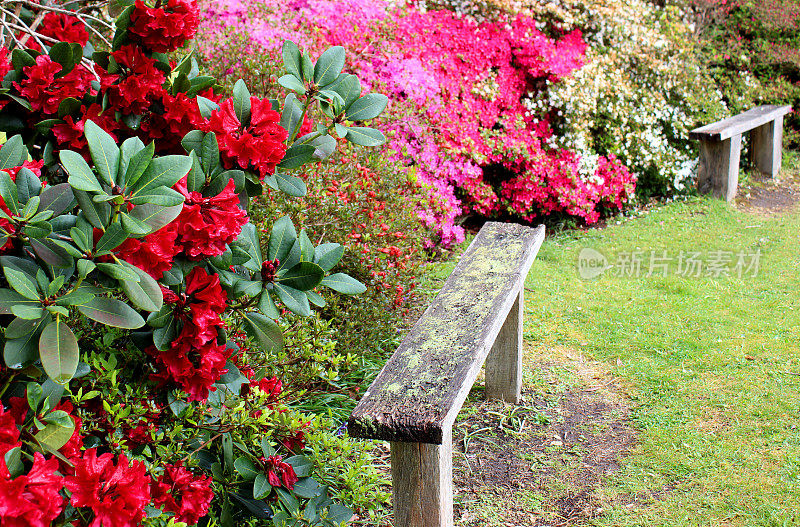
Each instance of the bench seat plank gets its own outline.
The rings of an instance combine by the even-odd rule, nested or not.
[[[787,105],[783,106],[769,105],[764,105],[747,111],[732,117],[695,129],[690,132],[689,136],[691,140],[721,141],[743,133],[752,129],[756,128],[785,115],[792,111],[792,107]]]
[[[465,253],[439,293],[364,394],[350,418],[347,429],[352,436],[404,442],[441,444],[447,435],[495,340],[519,296],[519,292],[544,238],[544,225],[534,229],[518,225],[490,222],[485,225]]]

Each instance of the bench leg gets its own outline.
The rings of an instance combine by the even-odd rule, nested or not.
[[[395,521],[394,527],[453,527],[452,460],[452,430],[446,430],[443,435],[443,441],[441,445],[414,443],[391,442],[392,485],[394,514]]]
[[[773,177],[777,175],[781,167],[782,153],[783,116],[780,116],[773,121],[752,130],[751,135],[752,142],[751,157],[754,166],[763,174]]]
[[[522,346],[523,312],[524,301],[523,297],[524,287],[521,287],[519,294],[505,321],[485,362],[485,389],[486,397],[492,399],[501,399],[514,404],[519,403],[521,394],[522,382]]]
[[[738,176],[741,147],[741,135],[737,135],[731,138],[721,141],[700,141],[700,155],[698,175],[698,190],[705,194],[710,193],[715,197],[725,199],[728,203],[735,197],[738,183]]]

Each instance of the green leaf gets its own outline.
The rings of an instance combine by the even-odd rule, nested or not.
[[[89,318],[107,325],[127,329],[135,329],[143,326],[145,323],[144,319],[132,308],[125,303],[115,299],[98,297],[81,306],[78,306],[78,310],[84,315]]]
[[[11,478],[12,479],[23,474],[25,470],[22,460],[22,451],[20,447],[15,447],[10,449],[5,453],[4,458],[5,464]]]
[[[39,239],[44,238],[48,236],[52,233],[52,227],[49,223],[45,222],[38,222],[36,223],[31,223],[25,226],[23,229],[24,234],[30,238]]]
[[[76,306],[83,305],[91,301],[95,296],[95,295],[90,288],[82,286],[60,297],[56,300],[56,304],[62,306]],[[87,262],[87,260],[81,260],[79,261]]]
[[[275,176],[279,189],[288,195],[295,197],[302,197],[306,195],[307,189],[305,182],[300,178],[284,173],[276,171]]]
[[[288,254],[297,238],[297,234],[291,219],[289,216],[283,216],[275,222],[269,239],[268,248],[268,259],[272,260],[277,259],[282,262]]]
[[[154,158],[147,167],[143,175],[131,187],[133,190],[132,196],[143,194],[149,189],[162,186],[171,187],[181,179],[188,174],[192,167],[192,161],[188,156],[182,155],[169,155],[160,157]]]
[[[289,93],[284,100],[283,110],[281,114],[280,125],[291,134],[294,131],[303,115],[302,106],[294,93]]]
[[[199,130],[192,130],[185,135],[181,142],[182,146],[186,151],[188,153],[194,150],[198,150],[200,149],[205,133]]]
[[[62,76],[70,72],[75,65],[80,59],[82,57],[78,57],[76,61],[73,57],[72,48],[69,42],[56,42],[51,48],[48,54],[52,61],[61,65],[62,69],[57,75]]]
[[[201,166],[205,174],[213,174],[216,167],[220,164],[219,147],[215,133],[209,132],[204,136],[199,154],[201,161]]]
[[[40,443],[47,446],[52,451],[56,451],[64,446],[69,441],[73,434],[75,429],[75,424],[69,416],[67,417],[72,426],[64,426],[60,424],[49,424],[42,430],[35,434],[35,439]]]
[[[138,153],[145,149],[145,144],[137,137],[132,137],[124,140],[120,148],[120,153],[119,168],[117,174],[117,183],[121,186],[125,186],[126,177],[125,177],[133,157]]]
[[[254,480],[260,473],[260,472],[253,462],[248,458],[244,456],[237,457],[233,464],[237,473],[247,481]]]
[[[37,305],[18,304],[11,307],[11,312],[15,315],[20,318],[33,320],[37,320],[43,316],[44,312],[42,307]]]
[[[313,155],[315,151],[315,147],[311,145],[299,144],[295,144],[287,149],[282,160],[278,166],[278,168],[288,170],[300,167],[313,159]]]
[[[265,498],[269,495],[272,490],[272,486],[269,484],[267,476],[260,473],[256,475],[253,487],[253,497],[257,500]]]
[[[19,207],[18,198],[18,190],[16,184],[11,179],[9,174],[4,171],[0,171],[0,198],[1,196],[12,215],[19,216],[21,212]]]
[[[69,175],[68,182],[74,189],[81,190],[88,192],[101,192],[103,190],[94,174],[89,166],[81,155],[75,152],[68,150],[62,150],[59,154],[59,158],[64,168]]]
[[[288,40],[283,42],[282,51],[282,55],[284,66],[286,72],[298,78],[302,78],[301,63],[301,54],[299,48],[294,42]]]
[[[353,520],[354,512],[346,506],[336,503],[329,505],[327,517],[334,525],[340,525]]]
[[[73,266],[73,259],[67,251],[58,245],[52,239],[45,238],[41,240],[33,239],[29,239],[28,242],[31,246],[38,257],[47,264],[57,268],[65,269]]]
[[[8,325],[5,330],[4,337],[7,339],[15,339],[20,338],[33,332],[40,320],[35,320],[15,318]]]
[[[130,157],[125,170],[124,177],[125,186],[130,188],[134,186],[146,171],[154,156],[155,146],[153,141],[142,149],[138,151]]]
[[[364,127],[349,127],[346,139],[350,142],[357,145],[370,147],[379,146],[386,142],[386,138],[383,133],[376,129]]]
[[[39,351],[41,362],[46,374],[56,383],[64,384],[72,378],[77,370],[79,355],[78,343],[71,329],[59,317],[42,330],[43,331],[39,340]]]
[[[309,477],[301,478],[297,483],[296,481],[293,491],[297,496],[310,499],[320,495],[326,490],[315,480]]]
[[[150,313],[147,319],[147,323],[150,327],[159,328],[166,326],[169,322],[173,315],[173,309],[171,305],[167,304],[163,304],[160,310],[156,312]]]
[[[301,62],[302,78],[305,80],[313,80],[314,76],[314,65],[309,56],[307,52],[301,54]]]
[[[315,249],[313,243],[308,236],[306,230],[305,229],[301,230],[298,240],[300,244],[301,250],[301,255],[300,260],[307,262],[313,262]]]
[[[18,192],[18,198],[21,204],[27,204],[32,199],[39,196],[42,186],[40,179],[29,169],[27,167],[23,167],[18,171],[15,182]],[[34,207],[34,212],[39,209]]]
[[[273,283],[274,288],[277,293],[279,298],[287,309],[300,316],[309,316],[311,313],[310,307],[307,296],[302,292],[290,287],[285,286],[279,283]]]
[[[16,338],[12,338],[8,337],[8,330],[6,330],[6,339],[3,351],[4,361],[9,368],[16,369],[21,369],[33,363],[39,359],[38,342],[42,329],[52,320],[49,314],[45,314],[42,318],[32,321],[33,325],[28,332]],[[14,319],[20,321],[19,326],[31,321],[20,319]]]
[[[102,180],[109,186],[113,186],[117,179],[117,173],[119,165],[120,150],[115,141],[107,132],[91,120],[86,120],[84,130],[84,134],[87,141],[90,153],[95,166]]]
[[[310,290],[308,291],[304,291],[310,303],[318,307],[323,308],[326,306],[326,302],[324,298],[320,295],[314,291]]]
[[[326,86],[334,82],[340,74],[345,63],[345,49],[341,46],[333,46],[322,53],[315,65],[314,70],[314,77],[315,83],[319,86]]]
[[[349,129],[348,127],[344,125],[339,123],[335,123],[334,127],[336,135],[341,138],[345,138],[347,136]]]
[[[157,312],[163,307],[163,295],[160,287],[156,281],[146,272],[131,264],[124,262],[124,265],[139,276],[139,282],[134,281],[124,280],[120,282],[121,287],[131,301],[133,305],[140,309],[150,312]]]
[[[179,205],[168,207],[164,207],[159,205],[143,204],[136,207],[130,211],[129,216],[130,216],[149,226],[150,232],[154,232],[171,223],[181,213],[183,206]]]
[[[279,500],[289,511],[291,513],[295,515],[299,513],[299,503],[296,497],[291,493],[277,486],[275,489]]]
[[[69,115],[74,115],[79,111],[82,104],[81,101],[74,97],[67,97],[60,102],[57,110],[57,114],[60,119],[65,117]]]
[[[234,112],[242,125],[248,125],[250,118],[251,108],[250,93],[245,83],[241,78],[234,84],[233,95]]]
[[[255,312],[244,312],[243,329],[245,333],[256,341],[264,352],[269,353],[276,353],[282,350],[284,345],[283,337],[280,328],[273,320],[266,316]]]
[[[129,201],[134,205],[141,205],[147,203],[164,207],[170,207],[180,205],[184,202],[184,196],[179,192],[168,187],[163,186],[149,189],[134,197]]]
[[[98,270],[107,275],[118,280],[124,280],[137,281],[139,278],[137,274],[123,265],[112,263],[101,262],[96,264]]]
[[[330,271],[341,259],[344,254],[344,247],[337,243],[327,243],[316,247],[313,261],[319,265],[326,272]]]
[[[72,190],[80,208],[80,213],[79,218],[82,214],[86,221],[96,228],[103,230],[110,219],[111,213],[111,207],[107,202],[97,203],[93,201],[90,195],[86,192],[78,190]]]
[[[169,349],[173,340],[174,340],[177,335],[177,328],[178,322],[171,312],[170,313],[169,318],[166,324],[161,327],[155,329],[153,333],[153,338],[154,344],[158,350],[165,351]]]
[[[197,100],[199,110],[202,116],[207,119],[211,117],[212,113],[220,108],[218,104],[204,97],[200,96],[196,96],[196,102]]]
[[[96,256],[100,256],[111,253],[111,251],[119,246],[128,238],[128,234],[121,224],[116,222],[109,225],[95,246],[94,255]]]
[[[11,308],[16,305],[37,306],[41,305],[38,299],[35,300],[27,299],[15,291],[10,289],[0,288],[0,314],[8,315],[12,314]]]
[[[271,296],[268,290],[263,290],[259,298],[258,307],[259,311],[271,318],[276,320],[280,317],[280,313]]]
[[[10,267],[4,266],[3,269],[6,279],[11,287],[21,295],[30,300],[39,300],[40,296],[34,281],[24,273],[16,269]]]
[[[61,183],[59,184],[45,187],[41,192],[40,197],[40,210],[49,210],[53,212],[53,215],[58,216],[68,209],[74,200],[73,192],[69,183]]]
[[[305,94],[306,88],[302,81],[298,79],[294,74],[288,74],[281,77],[277,80],[278,84],[279,84],[285,88],[295,92],[299,94]]]
[[[321,284],[343,294],[352,295],[360,294],[366,291],[366,287],[362,283],[346,274],[342,273],[335,273],[324,278],[321,282]]]
[[[0,170],[21,166],[28,156],[28,152],[21,135],[14,135],[5,142],[0,149]],[[27,53],[22,52],[25,56],[30,57]],[[14,53],[19,50],[14,49]]]
[[[334,84],[328,88],[338,93],[344,101],[344,107],[347,108],[349,106],[361,96],[362,88],[359,80],[356,75],[346,74],[340,76]]]
[[[144,223],[124,212],[120,212],[119,215],[120,221],[124,229],[134,237],[143,236],[149,233],[150,229],[148,225]]]
[[[277,280],[282,284],[302,291],[311,290],[321,282],[326,272],[318,265],[311,262],[302,261],[290,269]]]
[[[301,455],[297,455],[284,459],[284,461],[292,466],[296,475],[300,478],[309,477],[313,469],[313,462],[308,457]]]
[[[77,267],[78,271],[80,277],[84,278],[96,268],[96,264],[93,261],[84,259],[80,259],[77,263]]]
[[[370,93],[358,99],[347,108],[346,115],[347,119],[351,121],[361,121],[374,118],[380,115],[386,107],[389,100],[386,95],[375,93]]]

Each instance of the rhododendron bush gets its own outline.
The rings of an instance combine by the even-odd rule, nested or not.
[[[268,357],[284,345],[278,320],[285,311],[304,317],[325,303],[321,288],[349,295],[364,292],[362,283],[334,269],[345,251],[341,244],[314,242],[287,217],[275,219],[263,240],[248,216],[249,198],[261,195],[264,186],[294,196],[304,196],[307,184],[291,171],[331,154],[336,147],[332,132],[356,145],[375,146],[386,140],[382,133],[359,122],[377,117],[388,103],[385,95],[362,92],[358,78],[343,72],[346,50],[336,46],[323,51],[315,62],[290,41],[281,48],[285,72],[279,82],[292,90],[282,101],[253,97],[243,81],[236,82],[230,98],[218,96],[215,77],[201,75],[191,54],[181,50],[198,31],[198,10],[193,0],[170,0],[152,5],[139,0],[119,0],[107,7],[116,16],[111,36],[99,6],[86,6],[71,11],[60,3],[6,2],[1,6],[4,46],[0,51],[0,130],[6,134],[0,153],[0,315],[3,319],[3,362],[0,366],[0,525],[22,526],[242,525],[269,519],[274,525],[339,525],[353,513],[330,499],[328,489],[312,477],[315,467],[303,453],[310,421],[281,402],[282,381],[265,375]],[[327,117],[309,128],[307,115],[316,108]]]
[[[520,218],[530,222],[549,214],[570,215],[593,224],[605,210],[620,210],[633,194],[635,178],[613,155],[592,157],[593,164],[584,162],[574,150],[553,146],[552,114],[531,111],[532,103],[548,82],[559,84],[585,63],[586,44],[579,30],[546,34],[530,16],[507,15],[480,23],[449,11],[422,11],[386,2],[337,2],[315,1],[242,3],[238,0],[205,0],[202,4],[206,21],[201,30],[200,49],[209,65],[222,73],[262,75],[270,72],[282,38],[290,37],[312,50],[340,44],[351,51],[351,64],[366,84],[390,93],[393,102],[385,120],[390,135],[388,154],[420,183],[428,187],[433,203],[420,206],[418,212],[422,222],[437,229],[443,246],[463,240],[464,232],[458,223],[465,214]],[[218,53],[221,43],[237,45],[243,52],[234,58]]]

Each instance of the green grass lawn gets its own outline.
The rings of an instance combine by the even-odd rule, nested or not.
[[[546,239],[526,284],[525,337],[534,351],[558,347],[577,350],[606,366],[622,385],[632,407],[632,423],[640,432],[638,445],[598,491],[609,507],[592,522],[604,526],[679,526],[771,526],[800,525],[800,236],[800,212],[768,218],[741,212],[719,201],[694,199],[663,206],[601,229],[557,235]],[[599,278],[584,280],[578,275],[578,256],[585,247],[601,252],[612,267],[637,251],[642,261],[638,277],[630,265],[610,268]],[[681,253],[697,252],[703,263],[700,277],[676,274]],[[669,259],[666,277],[661,267],[648,277],[651,252]],[[717,276],[710,265],[715,259],[722,269],[727,255],[730,274]],[[746,269],[755,253],[760,253],[758,270]],[[740,252],[746,258],[740,276],[735,266]]]

